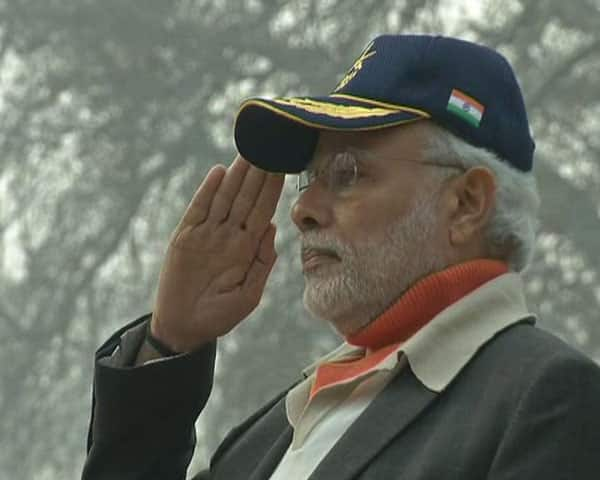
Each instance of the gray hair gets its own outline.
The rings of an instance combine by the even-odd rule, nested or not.
[[[536,180],[532,173],[528,173],[518,170],[490,151],[470,145],[447,130],[430,123],[432,133],[428,135],[424,153],[426,160],[442,164],[459,165],[466,169],[478,166],[486,167],[494,173],[496,185],[495,205],[485,232],[489,255],[493,258],[505,261],[512,271],[520,272],[526,269],[530,263],[534,253],[536,232],[538,226],[537,213],[540,203]]]

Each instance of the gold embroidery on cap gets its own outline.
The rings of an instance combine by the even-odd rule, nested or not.
[[[350,119],[370,117],[379,117],[389,115],[397,112],[397,110],[389,109],[378,107],[368,107],[344,105],[340,105],[323,102],[305,98],[293,98],[289,99],[273,99],[273,101],[281,105],[296,107],[311,113],[324,114],[333,117],[345,119]]]
[[[336,87],[333,92],[337,92],[347,85],[357,74],[363,67],[363,62],[369,58],[376,54],[376,51],[369,51],[372,47],[374,42],[372,41],[366,47],[352,66],[348,71],[344,77],[339,83]]]

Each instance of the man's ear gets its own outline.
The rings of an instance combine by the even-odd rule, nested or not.
[[[480,237],[483,230],[488,221],[495,203],[496,184],[494,174],[490,169],[483,167],[475,167],[470,169],[462,175],[453,180],[450,188],[451,206],[448,229],[450,245],[459,246],[469,244],[475,239]]]

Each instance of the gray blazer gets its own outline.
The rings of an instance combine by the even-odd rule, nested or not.
[[[409,368],[405,368],[387,386],[348,430],[311,475],[310,480],[378,480],[391,479],[414,480],[597,480],[600,476],[600,367],[555,337],[533,326],[529,319],[506,328],[486,343],[442,392],[434,393],[423,386]],[[184,479],[194,446],[193,424],[209,396],[214,360],[214,345],[185,356],[135,369],[117,368],[102,360],[119,342],[120,331],[99,350],[96,369],[94,406],[88,446],[88,457],[83,475],[83,480]],[[211,459],[210,469],[195,476],[195,480],[267,480],[290,444],[293,432],[286,419],[284,391],[227,435]]]

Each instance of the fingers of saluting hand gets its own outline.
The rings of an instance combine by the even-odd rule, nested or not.
[[[274,215],[282,190],[284,182],[284,175],[280,174],[267,174],[262,188],[255,203],[253,208],[249,214],[246,223],[248,230],[256,232],[262,235],[269,226],[270,222]]]
[[[239,155],[227,169],[220,165],[213,167],[199,188],[182,219],[180,227],[195,227],[206,222],[214,224],[219,224],[226,221],[244,229],[252,230],[260,238],[267,228],[274,214],[282,189],[284,181],[284,176],[279,174],[271,174],[252,166]]]
[[[227,173],[227,169],[221,165],[215,165],[209,172],[195,194],[180,222],[180,226],[195,226],[203,222],[207,219],[214,197]]]
[[[208,217],[208,221],[212,223],[222,223],[228,216],[232,206],[245,180],[247,174],[251,167],[248,162],[238,155],[228,169],[226,174],[213,199]],[[260,179],[252,178],[255,181],[263,181]]]
[[[247,218],[254,206],[264,184],[267,174],[266,172],[254,167],[249,168],[237,195],[233,201],[231,208],[229,212],[228,221],[239,226],[245,226]]]

